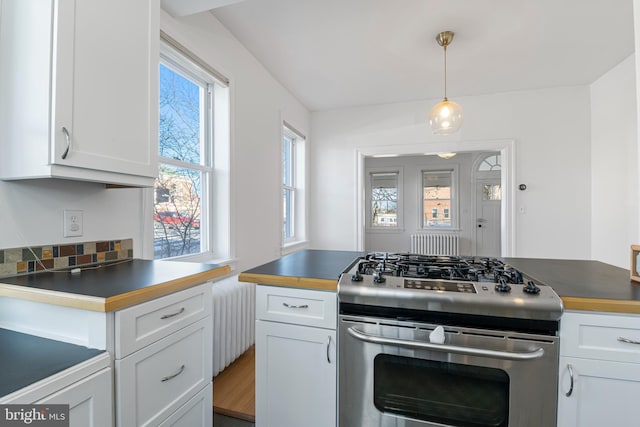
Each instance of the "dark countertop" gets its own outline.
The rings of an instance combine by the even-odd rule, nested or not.
[[[240,281],[263,284],[335,291],[340,274],[349,269],[353,263],[358,257],[366,255],[366,252],[322,250],[303,250],[283,257],[279,259],[240,273],[239,277]]]
[[[516,258],[503,258],[504,261],[535,279],[553,288],[563,300],[564,308],[570,310],[596,311],[640,314],[640,284],[630,280],[630,274],[628,270],[597,261],[582,260]],[[340,274],[348,269],[357,258],[367,254],[365,252],[318,250],[304,250],[243,272],[239,276],[240,281],[263,284],[335,291],[337,287],[337,280]]]
[[[230,267],[211,264],[133,259],[128,261],[103,264],[96,268],[84,268],[77,274],[66,272],[42,272],[19,276],[0,278],[0,296],[5,296],[83,309],[107,312],[142,302],[196,285],[226,274],[230,271]]]
[[[86,347],[34,336],[0,328],[0,381],[0,398],[48,377],[105,352],[104,350],[90,349]]]
[[[542,259],[522,258],[502,258],[505,262],[535,279],[553,288],[563,300],[565,309],[577,310],[613,312],[640,314],[640,284],[630,280],[630,271],[597,261],[583,260]]]

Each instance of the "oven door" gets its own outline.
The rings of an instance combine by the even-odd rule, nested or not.
[[[479,427],[550,427],[556,425],[558,347],[557,337],[456,327],[444,327],[446,341],[442,344],[430,343],[429,335],[438,325],[346,316],[340,316],[339,329],[339,427],[417,427],[432,426]]]

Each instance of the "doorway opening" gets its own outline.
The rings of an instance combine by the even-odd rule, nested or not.
[[[473,194],[467,215],[468,221],[460,224],[460,228],[468,228],[470,242],[463,255],[485,255],[482,251],[493,256],[513,256],[515,248],[515,169],[515,140],[497,140],[495,141],[465,141],[424,145],[426,144],[365,147],[356,149],[356,176],[358,196],[357,201],[357,249],[363,251],[367,250],[368,214],[370,200],[367,196],[367,191],[370,172],[367,168],[366,160],[370,158],[435,155],[442,152],[452,153],[484,154],[477,158],[468,181],[472,182]],[[482,245],[476,247],[477,231],[478,220],[491,213],[491,218],[486,218],[496,222],[491,229],[491,240],[488,232],[482,236]],[[494,200],[485,207],[477,207],[482,199],[482,191],[494,192],[486,196],[495,198],[496,191],[500,193],[500,201]],[[422,226],[404,221],[403,232],[421,231]],[[395,238],[385,229],[387,242]],[[485,245],[490,245],[494,249],[486,250]],[[495,167],[499,163],[500,167]]]

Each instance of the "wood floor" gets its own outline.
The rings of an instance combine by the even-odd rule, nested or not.
[[[213,379],[213,412],[251,422],[255,422],[255,346],[251,346],[247,351],[221,372]]]

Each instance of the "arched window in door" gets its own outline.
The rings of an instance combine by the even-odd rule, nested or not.
[[[500,153],[492,153],[485,157],[480,163],[478,167],[478,171],[482,172],[495,171],[501,171],[501,158]]]

